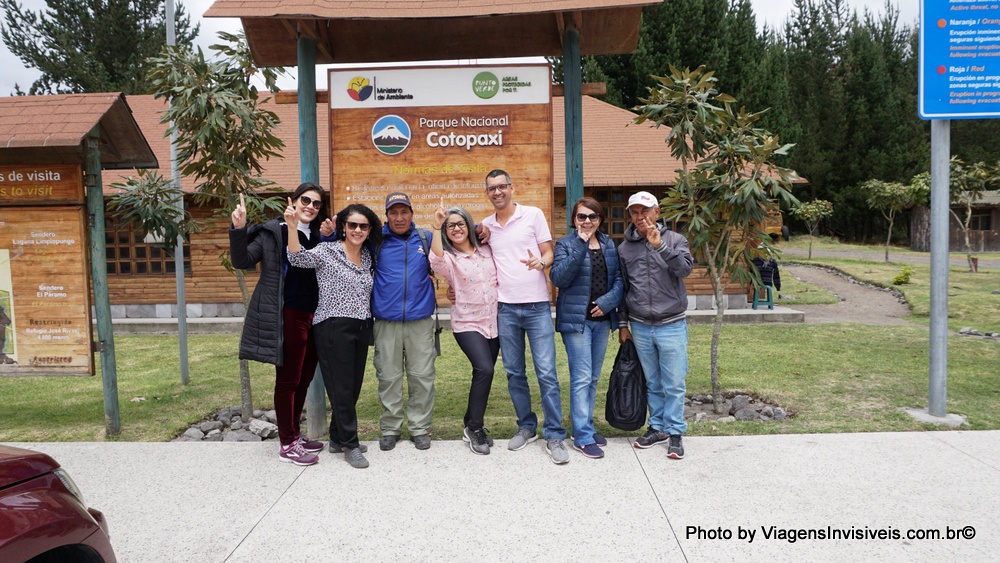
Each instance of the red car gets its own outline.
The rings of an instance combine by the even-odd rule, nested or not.
[[[82,494],[68,474],[54,459],[43,453],[0,445],[0,562],[13,562],[52,563],[56,562],[111,563],[117,562],[110,543],[107,521],[102,513],[85,505]]]

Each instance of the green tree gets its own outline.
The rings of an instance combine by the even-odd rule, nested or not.
[[[165,3],[159,0],[46,0],[46,10],[37,12],[25,9],[15,0],[0,0],[0,9],[4,14],[0,37],[14,55],[18,56],[25,65],[41,71],[41,77],[32,84],[29,94],[100,92],[146,93],[148,86],[145,77],[148,67],[147,59],[157,54],[166,42],[166,26]],[[179,3],[175,15],[177,45],[189,45],[198,32],[199,26],[191,27],[190,17]]]
[[[788,164],[809,180],[812,199],[825,199],[834,203],[835,211],[830,227],[847,239],[865,239],[883,227],[868,205],[861,184],[870,177],[892,182],[906,182],[925,165],[929,153],[927,126],[916,117],[916,61],[913,30],[899,24],[898,10],[889,4],[878,18],[865,11],[861,16],[847,8],[844,0],[796,0],[794,15],[785,25],[790,99],[796,102],[789,105],[790,119],[786,137],[798,147]]]
[[[888,224],[888,233],[885,245],[885,262],[889,262],[889,250],[894,220],[898,213],[912,206],[920,200],[920,192],[912,186],[896,182],[887,182],[873,179],[863,183],[861,187],[867,195],[866,201],[871,208],[880,211]]]
[[[723,290],[729,280],[758,287],[762,285],[756,269],[746,267],[758,252],[758,240],[764,247],[764,252],[777,252],[770,245],[770,237],[762,230],[768,215],[768,209],[779,199],[792,206],[798,203],[790,191],[794,172],[774,164],[774,158],[787,152],[792,147],[781,144],[778,137],[756,126],[763,113],[749,113],[744,109],[736,110],[736,99],[717,90],[715,76],[703,68],[681,71],[672,66],[670,76],[657,78],[660,87],[650,89],[648,98],[642,100],[636,124],[648,120],[668,130],[666,141],[672,155],[682,162],[675,188],[669,191],[661,202],[661,211],[667,220],[685,222],[690,246],[706,263],[717,309],[711,346],[711,376],[716,412],[721,408],[722,397],[719,386],[718,350],[725,309]]]
[[[965,250],[970,272],[978,271],[970,239],[970,226],[974,205],[989,192],[1000,190],[1000,163],[991,166],[981,161],[968,166],[959,157],[952,157],[950,162],[949,211],[951,215],[960,226],[963,232]],[[920,203],[928,203],[931,186],[929,172],[924,172],[913,177],[911,185]],[[956,208],[962,212],[961,216]]]
[[[584,82],[606,82],[607,88],[606,101],[623,108],[634,108],[648,88],[657,86],[652,76],[665,74],[671,64],[679,68],[704,66],[718,70],[727,83],[721,85],[734,94],[767,96],[768,89],[756,90],[755,75],[766,48],[765,38],[757,33],[755,17],[750,0],[671,0],[644,7],[637,49],[632,54],[587,56],[581,60]],[[553,78],[558,83],[562,81],[562,57],[553,57]]]
[[[261,177],[263,161],[279,156],[284,144],[274,131],[280,120],[275,113],[262,108],[261,104],[267,100],[253,83],[253,78],[260,77],[269,91],[277,91],[276,80],[282,68],[258,68],[254,63],[244,36],[219,32],[219,36],[225,43],[211,46],[217,57],[208,60],[201,49],[194,51],[187,47],[168,48],[150,62],[153,66],[148,78],[156,98],[165,100],[170,103],[161,117],[161,123],[169,124],[168,134],[176,133],[178,161],[182,175],[194,178],[197,186],[192,198],[195,205],[213,207],[215,220],[228,220],[242,193],[247,201],[248,215],[260,217],[268,209],[279,211],[285,208],[281,198],[258,193],[267,190],[271,182]],[[142,199],[143,194],[153,192],[175,203],[176,194],[162,188],[140,186],[138,180],[132,191],[115,207],[120,215],[142,218],[148,230],[167,229],[168,218],[161,211],[178,218],[178,211],[161,202]],[[243,412],[252,412],[253,408],[247,360],[240,360],[240,387]],[[243,271],[235,270],[236,277],[246,307],[250,297]],[[232,270],[227,251],[220,256],[223,263]],[[182,232],[193,227],[187,225],[179,227]]]
[[[812,259],[812,245],[818,229],[819,222],[832,216],[834,208],[831,202],[824,200],[814,200],[801,204],[792,211],[793,216],[805,222],[808,228],[810,235],[808,259]]]

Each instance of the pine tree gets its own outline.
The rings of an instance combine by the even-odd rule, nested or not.
[[[157,55],[166,44],[166,19],[164,2],[157,0],[46,0],[46,10],[36,12],[25,9],[15,0],[0,0],[0,8],[4,13],[0,36],[12,53],[19,57],[26,66],[39,70],[43,75],[30,86],[29,94],[104,92],[145,93],[148,88],[146,72],[150,67],[146,59]],[[190,16],[186,14],[182,5],[178,4],[176,14],[177,45],[189,45],[198,32],[199,26],[191,27]]]

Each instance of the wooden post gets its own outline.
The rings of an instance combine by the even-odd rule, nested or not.
[[[566,180],[567,232],[573,232],[572,205],[584,195],[583,188],[582,115],[582,75],[580,49],[580,36],[575,19],[567,17],[563,37],[563,61],[565,96],[564,96]]]
[[[98,334],[97,348],[100,353],[100,358],[103,387],[106,434],[109,438],[116,436],[121,432],[120,412],[117,383],[117,375],[109,292],[106,261],[104,205],[101,156],[99,148],[99,126],[95,126],[86,139],[87,201],[89,224],[90,261]]]
[[[300,155],[300,172],[301,182],[313,182],[321,185],[319,179],[319,165],[317,125],[315,64],[316,56],[316,40],[300,34],[297,45],[298,79],[297,105],[298,109]],[[307,421],[307,435],[311,438],[318,438],[328,431],[326,415],[326,401],[322,375],[318,367],[308,390],[306,403]]]

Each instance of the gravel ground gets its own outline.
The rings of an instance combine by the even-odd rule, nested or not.
[[[855,322],[870,325],[888,325],[911,324],[904,319],[911,312],[906,304],[899,303],[898,299],[888,292],[851,282],[840,276],[816,267],[795,265],[785,265],[781,268],[800,280],[823,288],[837,295],[840,301],[835,304],[813,305],[793,305],[794,309],[803,311],[805,315],[805,323],[821,323]]]

